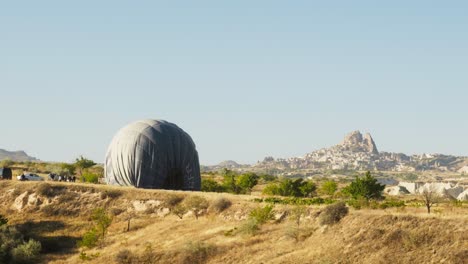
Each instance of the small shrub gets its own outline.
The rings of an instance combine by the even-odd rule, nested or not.
[[[124,194],[123,193],[123,192],[119,190],[106,190],[102,192],[101,193],[100,195],[101,199],[111,198],[109,199],[114,199],[119,197]]]
[[[92,248],[96,246],[99,239],[99,235],[96,229],[94,228],[93,228],[84,234],[82,239],[79,243],[79,246],[82,247]]]
[[[257,220],[253,218],[249,218],[239,227],[238,231],[241,233],[251,235],[257,234],[256,233],[259,229],[260,231],[260,226]]]
[[[159,259],[160,259],[160,255],[157,254],[150,243],[147,243],[145,249],[141,255],[139,257],[139,262],[137,263],[148,264],[158,263]]]
[[[48,183],[42,183],[37,186],[36,191],[39,195],[44,196],[50,198],[61,194],[65,191],[65,187],[63,186],[53,186]]]
[[[201,191],[206,192],[222,192],[224,191],[224,187],[214,180],[209,178],[202,178],[201,187]]]
[[[82,261],[87,261],[94,260],[95,258],[99,257],[100,253],[96,253],[88,255],[85,251],[81,251],[79,257]]]
[[[347,215],[349,210],[344,202],[338,202],[340,203],[333,204],[326,207],[324,209],[321,213],[319,217],[320,224],[325,225],[329,225],[334,224],[340,221],[343,217]]]
[[[184,199],[184,197],[179,195],[170,195],[166,198],[165,203],[166,205],[171,208],[177,205],[183,201]]]
[[[137,258],[131,251],[127,249],[123,249],[118,252],[114,259],[117,264],[130,264],[134,263]]]
[[[185,200],[185,205],[187,209],[192,210],[193,210],[194,216],[195,216],[197,220],[198,218],[201,214],[203,210],[207,209],[209,205],[209,203],[205,198],[198,196],[192,196]]]
[[[98,208],[94,210],[91,218],[95,221],[97,231],[99,231],[102,238],[104,238],[108,228],[112,222],[112,220],[111,216],[107,214],[105,210],[102,208]]]
[[[93,183],[97,184],[99,181],[99,175],[94,173],[86,172],[87,173],[83,173],[82,178],[82,182],[91,183]]]
[[[125,210],[121,208],[113,207],[115,208],[111,208],[110,211],[111,215],[115,216],[119,216],[120,215],[124,212],[125,212]]]
[[[255,209],[250,212],[249,217],[256,220],[257,224],[263,224],[272,219],[273,219],[274,215],[273,206],[271,205],[267,205],[264,207],[260,207]]]
[[[78,196],[78,194],[74,192],[66,192],[58,197],[58,202],[60,203],[64,203],[69,202],[76,199]]]
[[[18,246],[12,250],[12,258],[14,263],[34,263],[38,260],[41,249],[41,243],[37,241],[31,239],[31,240]]]
[[[188,212],[188,209],[184,206],[185,205],[179,204],[172,208],[171,213],[175,215],[181,219],[182,219],[184,215]]]
[[[211,207],[215,212],[220,213],[227,209],[228,208],[232,205],[231,201],[225,198],[222,197],[217,199],[212,203]]]
[[[199,264],[206,263],[206,261],[217,253],[217,249],[213,246],[205,243],[203,242],[191,242],[187,244],[184,254],[183,263],[190,264]]]

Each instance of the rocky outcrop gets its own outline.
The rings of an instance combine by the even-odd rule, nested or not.
[[[352,132],[346,136],[344,140],[340,145],[342,147],[346,150],[356,152],[365,152],[374,154],[378,154],[379,153],[377,149],[376,145],[371,135],[368,133],[363,136],[360,131],[354,131]]]

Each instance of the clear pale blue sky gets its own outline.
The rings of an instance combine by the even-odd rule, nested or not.
[[[71,161],[81,154],[100,162],[104,160],[106,149],[116,131],[127,123],[144,118],[164,119],[176,123],[190,134],[196,143],[202,164],[213,164],[228,159],[252,164],[265,156],[286,157],[299,155],[338,143],[346,133],[358,129],[364,132],[371,132],[380,150],[414,153],[442,153],[468,155],[468,2],[462,1],[316,1],[1,1],[0,6],[0,87],[1,103],[0,148],[25,151],[43,160]]]

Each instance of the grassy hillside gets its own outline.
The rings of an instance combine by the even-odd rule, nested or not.
[[[0,213],[9,219],[8,225],[14,226],[29,238],[37,239],[42,245],[41,259],[45,263],[430,263],[435,262],[462,263],[468,259],[468,209],[466,204],[457,205],[445,204],[435,208],[436,214],[429,216],[420,207],[395,208],[383,210],[349,210],[349,214],[335,224],[329,225],[320,224],[325,206],[311,206],[298,210],[288,205],[274,205],[272,219],[266,219],[264,224],[253,225],[249,213],[256,208],[265,208],[266,204],[252,201],[255,196],[211,193],[151,190],[84,184],[1,181],[0,186]],[[104,238],[94,248],[78,247],[79,242],[95,225],[91,217],[95,208],[102,208],[113,219]],[[183,214],[181,219],[173,213],[178,203],[183,204],[193,202],[195,196],[204,198],[208,203],[208,210],[200,210],[198,219],[190,212]]]

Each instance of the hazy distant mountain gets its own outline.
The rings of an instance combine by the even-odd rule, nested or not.
[[[39,160],[35,158],[28,155],[23,151],[9,151],[2,149],[0,149],[0,160],[11,159],[9,160],[16,161],[36,161]]]
[[[439,154],[430,154],[414,155],[410,156],[400,153],[379,152],[375,143],[371,135],[367,134],[363,136],[359,131],[354,131],[347,135],[342,143],[331,147],[322,149],[309,153],[302,157],[295,157],[284,159],[275,159],[272,157],[268,157],[252,166],[258,169],[264,168],[281,170],[285,171],[290,170],[304,169],[315,170],[371,170],[394,171],[423,171],[428,170],[451,171],[458,171],[466,165],[468,165],[468,158]]]

